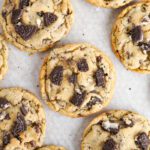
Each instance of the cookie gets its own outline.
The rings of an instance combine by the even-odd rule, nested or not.
[[[70,30],[73,20],[73,10],[69,0],[16,0],[18,1],[14,0],[8,1],[10,0],[5,0],[2,8],[1,17],[1,22],[3,30],[4,33],[8,41],[9,41],[17,47],[22,50],[24,50],[32,53],[40,51],[44,51],[51,47],[58,41],[68,34]]]
[[[124,66],[129,70],[130,70],[143,73],[150,73],[150,1],[141,1],[143,2],[136,3],[124,9],[118,17],[115,23],[112,33],[112,44],[113,50],[116,55],[121,61]]]
[[[8,69],[8,49],[4,39],[0,34],[0,80],[3,79],[3,78],[6,73]]]
[[[63,147],[58,146],[50,145],[52,146],[47,146],[36,149],[38,150],[67,150]]]
[[[81,147],[82,150],[149,150],[150,148],[150,123],[147,119],[140,115],[129,111],[119,110],[115,110],[117,111],[109,111],[100,115],[93,120],[90,124],[85,130],[83,136]]]
[[[107,56],[96,48],[88,44],[83,43],[79,44],[69,44],[52,50],[46,59],[42,67],[40,75],[40,80],[41,94],[43,98],[46,102],[50,108],[65,115],[72,117],[82,117],[90,115],[99,111],[107,105],[110,101],[112,97],[114,91],[115,77],[115,71],[112,63]]]
[[[98,7],[111,8],[118,8],[123,6],[131,2],[133,0],[85,0],[88,2]]]
[[[0,89],[0,150],[32,150],[42,145],[44,136],[45,134],[45,116],[44,111],[41,104],[37,98],[31,93],[23,89],[19,88],[8,88],[4,89]]]

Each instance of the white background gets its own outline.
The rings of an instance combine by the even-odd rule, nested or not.
[[[117,82],[116,87],[115,94],[111,103],[107,109],[125,109],[132,110],[144,115],[150,119],[150,76],[131,72],[126,70],[121,64],[111,51],[110,36],[112,25],[117,15],[120,10],[113,10],[109,9],[97,8],[87,3],[83,0],[72,0],[73,5],[75,13],[75,21],[72,29],[69,35],[61,41],[63,43],[88,42],[94,45],[106,53],[111,59],[115,65],[117,72]],[[41,53],[30,56],[28,53],[20,51],[13,46],[9,46],[9,70],[3,81],[0,82],[0,87],[13,87],[17,86],[26,88],[34,93],[41,99],[38,84],[39,86],[38,76],[39,78],[39,72],[44,56],[48,53]],[[65,146],[69,150],[80,150],[80,145],[81,137],[83,130],[94,116],[82,119],[72,119],[61,115],[57,113],[53,112],[43,103],[46,112],[47,126],[45,144],[55,144]],[[0,1],[2,5],[2,0]]]

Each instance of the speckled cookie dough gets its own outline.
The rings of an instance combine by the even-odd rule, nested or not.
[[[40,81],[41,93],[43,98],[46,102],[50,108],[65,115],[72,117],[81,117],[90,115],[99,111],[109,103],[112,97],[114,91],[115,77],[115,73],[114,68],[112,63],[107,56],[96,48],[88,44],[83,43],[81,44],[70,44],[59,48],[53,49],[45,60],[41,70],[40,77]]]
[[[144,1],[135,4],[124,9],[118,17],[113,29],[112,34],[112,46],[114,51],[117,56],[121,61],[126,68],[130,70],[139,72],[144,73],[150,73],[150,1]]]
[[[111,8],[118,8],[123,6],[131,2],[132,1],[134,0],[85,0],[88,2],[98,7]]]
[[[150,148],[150,123],[147,119],[140,115],[129,111],[119,110],[115,110],[117,111],[109,111],[100,115],[100,116],[96,117],[85,130],[83,136],[81,147],[82,150],[149,150]]]
[[[50,146],[46,146],[36,149],[39,150],[67,150],[63,147],[57,146],[52,145]]]
[[[58,41],[68,34],[69,31],[73,22],[73,10],[69,0],[5,0],[2,8],[1,15],[1,22],[4,33],[8,41],[9,41],[19,48],[19,49],[27,51],[32,53],[40,51],[44,51],[51,47]]]
[[[0,89],[0,150],[32,150],[42,145],[44,136],[45,134],[45,115],[42,106],[37,98],[31,93],[23,89],[19,88],[8,88],[6,89]]]
[[[3,78],[6,73],[8,69],[8,49],[3,37],[0,35],[0,80],[3,79]]]

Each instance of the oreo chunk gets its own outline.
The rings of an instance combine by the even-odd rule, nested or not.
[[[136,43],[142,40],[143,38],[143,32],[141,26],[137,26],[133,27],[129,32],[129,36],[130,35],[133,42],[134,43]]]
[[[130,119],[126,117],[123,117],[121,120],[123,124],[124,127],[133,127],[134,125],[134,124],[133,120]]]
[[[78,70],[82,72],[87,72],[89,69],[86,59],[82,58],[84,59],[80,59],[77,64]]]
[[[43,17],[44,21],[44,25],[47,26],[48,26],[56,21],[58,17],[54,14],[52,13],[44,13],[43,15],[44,19]]]
[[[103,150],[116,150],[117,145],[115,141],[111,138],[109,139],[104,143]]]
[[[29,40],[33,35],[34,34],[36,33],[37,29],[37,27],[33,25],[26,25],[20,24],[22,25],[15,25],[15,31],[20,35],[22,39],[27,40]]]
[[[137,138],[135,142],[141,150],[148,150],[148,145],[149,147],[150,141],[148,135],[144,132],[143,132],[139,134],[138,133]]]
[[[23,104],[20,108],[21,113],[25,116],[26,116],[28,112],[27,108],[26,108]]]
[[[26,124],[24,117],[20,114],[18,114],[17,117],[16,122],[15,120],[14,125],[12,129],[12,133],[14,137],[18,138],[20,133],[26,130],[27,127]]]
[[[22,14],[22,10],[20,9],[14,9],[12,12],[11,22],[14,24],[18,23],[20,19]]]
[[[93,98],[92,96],[90,102],[87,103],[88,110],[89,109],[91,109],[93,105],[98,104],[96,103],[101,103],[103,101],[99,100],[101,99],[95,96]]]
[[[140,48],[140,49],[145,51],[148,52],[150,51],[150,41],[149,43],[143,42],[139,42],[138,45]]]
[[[52,83],[56,85],[60,85],[62,81],[63,77],[63,66],[56,66],[52,71],[50,74],[50,77],[49,77]]]
[[[79,107],[82,103],[84,100],[85,96],[85,92],[81,93],[79,93],[75,92],[73,96],[70,100],[70,102],[74,105]]]
[[[98,69],[95,73],[94,77],[96,81],[96,86],[101,87],[99,86],[105,87],[105,77],[104,70],[100,68],[101,69]]]
[[[0,98],[0,108],[4,109],[8,109],[6,108],[10,107],[10,105],[9,101],[4,98]]]
[[[69,82],[75,84],[77,81],[77,74],[73,73],[70,77],[69,75],[68,81],[69,79]]]
[[[27,6],[29,6],[29,0],[20,0],[19,7],[21,9],[22,9]]]
[[[6,133],[4,133],[3,140],[3,144],[4,146],[8,144],[10,142],[10,138],[11,138],[10,134]]]

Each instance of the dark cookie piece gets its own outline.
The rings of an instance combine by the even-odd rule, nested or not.
[[[143,32],[141,28],[141,26],[137,26],[133,27],[129,32],[129,36],[130,35],[133,42],[134,43],[136,43],[142,40],[143,38]]]
[[[70,101],[73,105],[78,106],[80,106],[84,100],[85,95],[84,91],[83,93],[78,93],[76,91]]]
[[[25,116],[27,115],[28,111],[24,105],[23,104],[20,108],[21,113]]]
[[[7,145],[10,141],[11,136],[10,135],[9,133],[4,133],[3,140],[3,145]]]
[[[43,18],[44,16],[44,25],[47,26],[48,26],[56,21],[58,17],[54,14],[52,13],[44,13]]]
[[[148,136],[145,132],[143,132],[139,134],[138,133],[137,138],[135,142],[141,150],[148,150],[148,147],[150,143],[150,140]]]
[[[37,30],[37,27],[32,25],[25,25],[21,24],[23,25],[15,25],[15,30],[21,37],[22,38],[25,40],[27,40],[31,38],[33,34],[35,34]]]
[[[82,58],[84,59],[80,59],[77,64],[78,70],[82,72],[87,72],[89,69],[86,59]]]
[[[115,141],[111,138],[109,139],[104,143],[103,150],[116,150],[116,146],[117,148],[116,144],[117,145]]]
[[[12,12],[11,22],[14,24],[18,23],[20,19],[22,14],[22,10],[20,9],[14,9]]]
[[[98,97],[94,96],[95,97],[91,97],[90,103],[89,101],[87,104],[88,109],[91,109],[93,105],[98,104],[96,103],[101,103],[102,102]]]
[[[150,41],[149,43],[143,42],[139,42],[138,45],[141,49],[141,50],[148,51],[146,52],[150,51]]]
[[[51,82],[56,85],[60,85],[62,81],[63,77],[63,66],[56,66],[52,71],[49,78],[50,78]]]
[[[104,70],[100,68],[101,69],[98,69],[95,73],[94,77],[96,81],[96,86],[100,87],[100,86],[104,87],[105,85],[105,77]]]
[[[9,101],[4,98],[0,98],[0,108],[4,109],[8,109],[6,108],[10,107],[10,105]]]
[[[73,73],[70,77],[69,75],[68,81],[69,79],[69,82],[75,84],[77,80],[77,74]]]
[[[22,9],[27,6],[29,6],[29,0],[20,0],[19,7],[21,9]]]
[[[22,115],[18,114],[17,117],[16,121],[14,123],[14,127],[13,125],[12,132],[13,136],[18,138],[19,134],[24,131],[25,131],[27,127],[26,124],[24,117]]]

